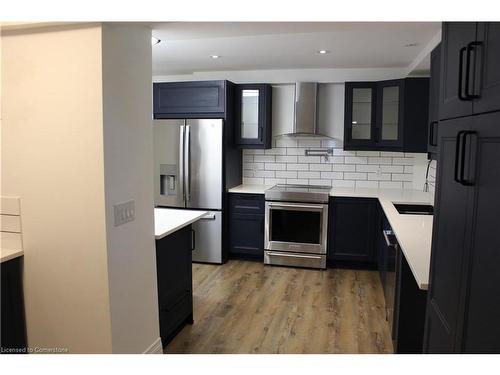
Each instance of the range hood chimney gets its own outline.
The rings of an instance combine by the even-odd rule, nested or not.
[[[319,135],[317,127],[317,98],[318,84],[315,82],[296,82],[294,86],[294,92],[290,93],[293,95],[293,117],[292,121],[275,126],[273,124],[273,135],[276,136],[286,135],[291,136],[298,136]],[[292,108],[285,106],[286,110],[292,110]]]
[[[301,135],[316,135],[316,122],[317,100],[317,82],[295,82],[295,109],[293,130],[292,134]]]

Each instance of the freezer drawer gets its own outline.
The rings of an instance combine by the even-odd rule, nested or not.
[[[287,266],[300,267],[313,268],[326,269],[326,254],[307,254],[303,253],[283,252],[266,250],[264,253],[264,264],[275,265]]]
[[[219,211],[210,211],[203,217],[196,222],[192,224],[192,227],[195,232],[195,244],[192,256],[193,262],[211,263],[222,264],[222,213]]]

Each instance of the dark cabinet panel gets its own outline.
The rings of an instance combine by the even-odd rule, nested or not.
[[[472,240],[470,244],[468,289],[465,310],[465,324],[462,351],[469,353],[500,353],[500,274],[498,269],[500,264],[500,238],[498,214],[500,210],[500,112],[473,116],[473,129],[476,133],[471,135],[467,142],[471,142],[473,147],[477,148],[475,160],[470,163],[477,163],[470,171],[469,178],[473,184],[470,189],[474,191],[474,209],[472,213]]]
[[[477,29],[477,45],[472,46],[471,55],[475,62],[475,72],[474,79],[471,83],[471,93],[478,96],[473,103],[473,112],[477,114],[485,112],[500,110],[500,22],[483,22],[478,24]]]
[[[335,198],[330,201],[329,216],[329,223],[330,227],[328,243],[328,252],[327,257],[329,261],[334,260],[339,260],[369,262],[376,262],[375,253],[375,237],[377,200],[366,198]]]
[[[441,75],[440,98],[440,119],[446,119],[464,116],[472,114],[472,101],[466,98],[466,78],[469,73],[466,68],[467,66],[467,45],[476,40],[476,23],[472,22],[452,22],[450,23],[443,23],[442,32],[443,34],[441,46]]]
[[[19,257],[5,262],[1,263],[1,348],[7,353],[15,354],[18,353],[26,353],[27,344],[26,337],[26,330],[23,291],[21,267],[22,258]]]
[[[230,253],[234,255],[248,255],[258,257],[263,257],[264,237],[264,215],[259,215],[243,214],[233,213],[231,216],[231,240]]]
[[[470,196],[470,189],[456,181],[458,177],[460,166],[455,164],[457,160],[457,137],[461,131],[470,129],[472,124],[470,119],[465,118],[440,122],[439,136],[440,158],[438,165],[437,187],[433,233],[431,264],[426,338],[424,345],[426,352],[451,352],[455,350],[455,339],[459,325],[462,275],[464,274],[464,253],[468,238],[467,234]]]
[[[241,84],[236,86],[236,128],[235,134],[236,138],[235,142],[240,148],[255,149],[266,149],[271,148],[272,138],[272,89],[270,84]]]
[[[229,225],[230,237],[230,241],[229,252],[231,256],[240,257],[259,258],[263,258],[264,240],[264,214],[265,204],[264,195],[252,194],[239,194],[231,193],[229,198],[230,206],[230,221]]]
[[[226,107],[226,81],[195,81],[191,82],[179,82],[153,83],[153,110],[155,118],[187,118],[195,116],[202,117],[212,116],[223,117]]]
[[[409,78],[404,79],[375,82],[346,82],[345,89],[344,150],[350,150],[427,152],[427,138],[429,78]]]
[[[191,253],[195,234],[190,225],[177,231],[162,239],[156,241],[156,252],[158,296],[160,323],[160,333],[164,347],[186,323],[192,323],[193,304],[192,299],[192,257]]]
[[[436,159],[439,152],[438,141],[439,108],[439,100],[440,80],[441,46],[440,44],[431,52],[430,63],[430,71],[429,94],[429,113],[428,136],[428,142],[427,151],[431,154],[431,158]]]

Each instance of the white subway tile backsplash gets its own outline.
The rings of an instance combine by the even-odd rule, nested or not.
[[[298,157],[296,156],[283,156],[277,155],[276,158],[276,162],[279,163],[297,163]]]
[[[272,144],[276,147],[266,150],[243,150],[243,182],[249,184],[260,184],[273,185],[279,183],[287,183],[323,185],[338,187],[371,187],[409,189],[413,189],[413,175],[416,171],[413,166],[420,159],[426,159],[426,154],[377,151],[344,151],[340,140],[327,138],[293,137],[284,136],[274,138]],[[334,155],[326,159],[319,156],[306,156],[304,151],[308,148],[317,148],[320,147],[332,147]],[[429,171],[429,191],[435,191],[436,162],[432,162]]]
[[[271,185],[270,186],[278,184],[286,184],[286,179],[268,178],[266,178],[264,182],[266,186],[267,185]]]
[[[309,165],[307,164],[297,164],[289,163],[291,164],[287,164],[287,170],[291,170],[300,171],[308,170],[309,169]]]
[[[299,171],[298,174],[298,178],[304,178],[313,179],[317,179],[321,177],[320,172],[318,171],[304,171],[306,172]]]
[[[397,189],[402,189],[403,185],[403,183],[402,182],[390,181],[381,181],[379,182],[379,186],[380,188]]]
[[[392,174],[392,180],[395,181],[413,181],[413,175],[411,174]]]
[[[330,164],[310,164],[309,169],[312,171],[331,171],[332,169],[332,165]]]
[[[319,180],[313,179],[309,179],[309,183],[310,185],[323,186],[332,186],[332,181],[327,179],[317,179]]]
[[[413,173],[413,166],[411,166],[405,165],[404,168],[404,173]]]
[[[286,164],[284,163],[265,163],[265,168],[263,169],[276,171],[279,170],[286,170]]]
[[[346,156],[345,159],[345,164],[367,164],[368,158],[366,157],[360,157]]]
[[[356,165],[356,172],[376,172],[380,170],[380,166],[378,165]]]
[[[322,162],[326,163],[335,164],[344,164],[345,162],[345,158],[342,156],[330,156],[327,160],[323,159]]]
[[[355,183],[356,188],[377,188],[379,187],[379,183],[376,181],[361,181],[357,180]]]
[[[275,173],[274,171],[260,170],[256,170],[258,171],[254,171],[254,176],[252,177],[260,177],[269,178],[273,178],[275,177]]]
[[[388,157],[369,157],[368,160],[368,164],[374,164],[389,165],[392,163],[392,159]]]
[[[355,181],[351,180],[332,180],[332,187],[343,187],[350,188],[355,187]]]
[[[305,154],[305,148],[287,148],[287,155],[297,155],[304,156]]]
[[[287,179],[286,182],[288,184],[293,184],[306,185],[308,184],[308,180],[306,179]]]
[[[368,173],[368,180],[383,181],[391,181],[391,174],[377,173]]]
[[[275,162],[275,156],[273,155],[255,155],[254,157],[254,161],[257,162]]]
[[[265,150],[265,154],[268,155],[286,155],[286,148],[273,148]]]
[[[356,165],[346,164],[333,164],[332,167],[332,171],[349,171],[354,172],[356,169]]]
[[[404,166],[400,165],[381,165],[380,168],[381,172],[386,173],[403,173],[404,171]]]
[[[298,156],[298,163],[320,163],[321,161],[321,157],[319,156]]]
[[[367,173],[349,172],[345,172],[344,175],[344,179],[353,180],[367,180]]]
[[[344,173],[342,172],[321,172],[321,177],[322,179],[339,180],[344,178]]]
[[[413,165],[413,158],[407,157],[409,158],[393,158],[392,160],[392,164],[395,165]]]
[[[276,178],[297,178],[297,171],[276,171],[275,174]]]

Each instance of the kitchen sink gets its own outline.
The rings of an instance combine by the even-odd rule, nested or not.
[[[410,204],[393,204],[396,209],[400,214],[421,215],[433,215],[434,211],[434,209],[432,205]]]

